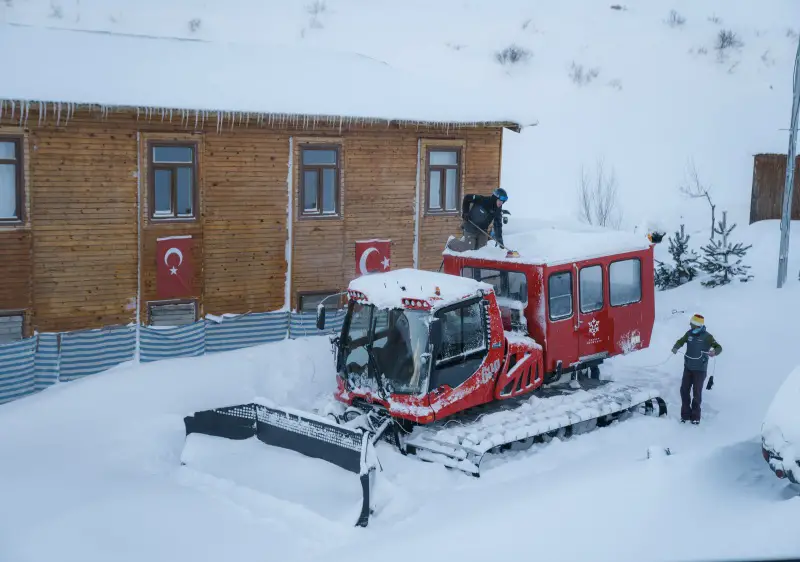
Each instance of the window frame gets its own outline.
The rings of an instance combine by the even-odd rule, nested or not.
[[[591,314],[602,310],[606,307],[605,294],[605,273],[603,264],[598,263],[584,266],[579,269],[578,281],[579,293],[579,303],[578,301],[579,309],[581,314]],[[584,310],[583,303],[583,290],[581,282],[583,271],[592,268],[600,268],[600,290],[601,302],[599,307],[587,310]]]
[[[0,159],[0,164],[11,164],[15,165],[15,193],[17,209],[17,217],[13,218],[0,217],[0,226],[24,224],[26,219],[25,206],[25,198],[24,169],[25,163],[24,142],[24,137],[20,135],[14,135],[0,134],[0,142],[12,142],[15,146],[15,160],[10,160]]]
[[[0,343],[0,345],[5,345],[11,343],[15,343],[26,339],[26,309],[0,309],[0,318],[20,316],[22,319],[20,329],[20,339],[14,340],[9,341],[11,342]]]
[[[482,347],[468,352],[462,351],[460,354],[449,357],[443,359],[439,359],[441,348],[435,350],[437,355],[432,358],[432,368],[434,371],[440,368],[446,368],[455,363],[467,361],[474,356],[488,353],[490,340],[489,331],[489,325],[487,321],[486,315],[487,302],[482,296],[475,296],[456,303],[451,304],[436,311],[435,316],[441,322],[443,322],[442,316],[447,313],[456,310],[468,308],[477,304],[480,310],[480,319],[483,338],[482,341]],[[462,316],[461,331],[462,349],[463,347],[463,331],[464,325]]]
[[[461,202],[462,198],[463,150],[463,146],[429,146],[426,147],[426,185],[425,210],[426,214],[437,215],[460,215]],[[446,169],[456,169],[456,183],[455,208],[451,210],[445,209],[446,195]],[[431,153],[435,152],[455,152],[457,160],[456,165],[431,165]],[[435,208],[431,207],[431,172],[436,170],[440,171],[440,189],[439,198],[440,208]]]
[[[548,318],[550,322],[560,322],[568,320],[574,317],[575,313],[575,308],[574,304],[575,296],[575,291],[574,278],[572,269],[561,270],[552,272],[548,275],[547,284],[547,300]],[[562,275],[566,273],[569,277],[570,297],[570,315],[554,318],[552,312],[552,304],[551,281],[554,276]]]
[[[322,220],[329,219],[338,219],[342,217],[341,201],[342,153],[340,144],[330,143],[315,143],[302,143],[298,145],[299,176],[298,183],[298,218]],[[317,194],[319,205],[319,209],[315,211],[305,211],[305,174],[306,170],[316,170],[318,179]],[[334,169],[334,211],[325,213],[322,209],[322,204],[324,189],[322,169]],[[336,165],[322,164],[305,165],[303,160],[304,150],[333,150],[336,155]]]
[[[634,256],[633,257],[618,259],[610,262],[608,266],[608,277],[609,305],[614,308],[620,308],[641,303],[643,299],[644,288],[642,275],[643,271],[642,266],[642,258]],[[627,261],[635,261],[639,263],[639,296],[638,300],[620,304],[614,304],[611,291],[612,287],[611,273],[613,265],[616,263],[626,262]]]
[[[147,322],[146,326],[153,326],[152,321],[152,310],[153,306],[184,304],[190,304],[194,306],[194,320],[190,323],[173,327],[187,326],[197,322],[199,320],[200,308],[200,304],[198,299],[189,298],[187,299],[175,299],[153,300],[146,301],[147,311]]]
[[[311,313],[316,314],[316,306],[311,310],[303,311],[302,304],[303,306],[303,298],[308,297],[314,297],[319,296],[323,298],[333,295],[342,291],[332,289],[328,291],[299,291],[297,294],[297,313]],[[339,295],[338,308],[330,308],[338,303],[334,298],[330,301],[333,305],[326,304],[325,307],[328,312],[341,310],[342,308],[343,295]]]
[[[180,222],[193,222],[198,220],[200,215],[199,208],[199,192],[200,188],[199,171],[199,143],[195,141],[151,139],[147,143],[147,151],[148,181],[147,193],[149,202],[148,207],[148,221],[161,223]],[[167,164],[154,162],[154,149],[160,147],[187,147],[192,149],[192,216],[178,216],[176,212],[177,206],[177,176],[176,169],[188,166],[184,163],[171,163]],[[155,216],[155,173],[157,169],[167,169],[172,171],[173,178],[172,183],[171,203],[173,210],[172,216]]]

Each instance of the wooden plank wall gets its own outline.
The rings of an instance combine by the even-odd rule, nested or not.
[[[289,137],[296,151],[300,141],[321,140],[342,145],[342,216],[333,220],[297,220],[299,156],[294,155],[291,300],[296,307],[298,292],[342,289],[355,274],[355,240],[375,238],[392,238],[392,268],[413,266],[418,164],[420,168],[420,195],[426,194],[424,150],[418,151],[418,143],[461,143],[464,147],[463,190],[488,194],[500,181],[501,129],[470,129],[452,130],[358,125],[304,129],[239,125],[217,131],[216,123],[186,124],[157,117],[137,118],[135,113],[78,111],[67,123],[39,122],[33,109],[25,129],[8,123],[5,129],[28,134],[30,224],[18,229],[0,229],[0,256],[11,256],[0,264],[0,273],[16,280],[0,289],[0,308],[25,308],[35,312],[32,327],[40,331],[71,330],[131,322],[135,317],[139,256],[141,250],[142,320],[147,321],[146,301],[156,299],[155,271],[156,238],[189,234],[194,237],[195,288],[201,315],[276,310],[284,304],[286,261]],[[199,220],[188,223],[156,224],[147,217],[147,139],[191,139],[199,142]],[[458,217],[425,216],[423,200],[419,209],[419,266],[438,270],[447,236],[460,234]],[[138,240],[137,197],[142,182],[141,248]]]
[[[762,220],[768,220],[781,219],[786,176],[786,154],[757,154],[754,158],[754,164],[751,202],[750,223]],[[795,169],[791,216],[791,220],[800,220],[800,156],[798,156],[795,163]]]

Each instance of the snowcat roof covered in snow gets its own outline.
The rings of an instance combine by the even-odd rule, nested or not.
[[[20,119],[20,102],[48,104],[47,118],[56,119],[56,103],[157,110],[146,112],[152,119],[161,119],[163,109],[170,120],[182,120],[181,109],[191,112],[188,118],[194,124],[196,113],[217,124],[219,112],[236,112],[240,115],[222,115],[225,126],[231,126],[237,116],[243,127],[246,112],[254,126],[257,119],[291,123],[296,126],[341,125],[351,118],[361,123],[395,121],[417,124],[508,127],[516,130],[535,119],[523,120],[507,107],[509,93],[496,84],[482,84],[482,88],[464,87],[470,78],[466,76],[462,85],[428,76],[421,77],[361,54],[309,48],[146,36],[106,32],[31,27],[17,24],[1,26],[0,52],[27,54],[4,59],[4,74],[14,78],[0,84],[0,99],[6,100],[4,115],[10,115],[10,100],[15,100],[15,116]],[[308,87],[309,75],[325,88]],[[66,107],[59,113],[63,124],[67,113]],[[524,102],[513,106],[525,109]]]
[[[559,224],[523,219],[515,219],[519,229],[504,235],[504,247],[519,252],[519,257],[507,257],[507,252],[491,241],[484,247],[475,251],[458,252],[445,248],[444,255],[538,265],[554,265],[635,251],[647,250],[651,245],[646,237],[627,232],[584,225]]]
[[[435,272],[407,268],[381,273],[375,273],[362,276],[351,281],[347,290],[365,295],[368,303],[380,308],[406,308],[403,299],[422,300],[430,304],[432,309],[440,308],[476,294],[481,290],[488,292],[494,290],[491,285],[471,279]]]

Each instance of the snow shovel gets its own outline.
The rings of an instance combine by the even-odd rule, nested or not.
[[[487,232],[476,225],[468,219],[466,219],[469,223],[496,243],[502,249],[507,251],[506,257],[509,258],[515,257],[514,258],[520,257],[519,253],[514,250],[510,250],[503,245],[503,244],[498,241],[491,235]]]

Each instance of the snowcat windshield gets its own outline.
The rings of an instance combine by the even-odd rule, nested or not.
[[[351,302],[343,340],[344,348],[344,366],[346,375],[353,386],[378,390],[377,375],[385,377],[386,390],[391,393],[416,394],[427,390],[429,367],[428,340],[430,312],[398,309],[377,309],[373,306]],[[369,361],[369,350],[372,354],[373,362]]]

